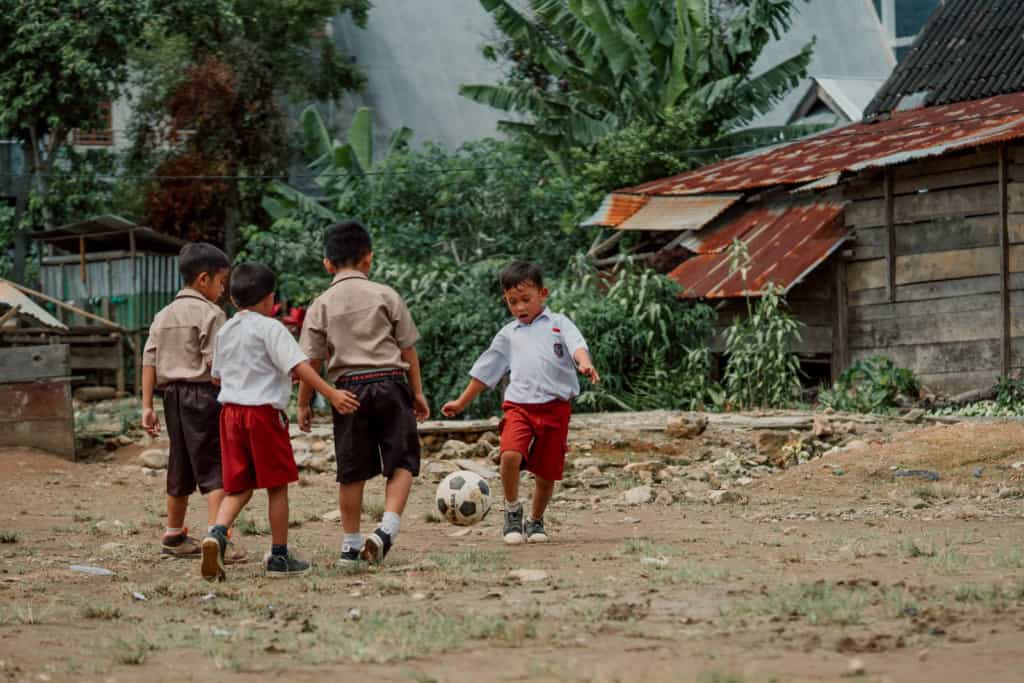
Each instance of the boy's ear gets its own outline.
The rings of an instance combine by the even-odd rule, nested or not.
[[[549,295],[549,291],[546,287],[542,287],[539,292],[541,299],[546,299]]]
[[[329,274],[334,275],[338,269],[335,266],[328,258],[324,257],[322,262],[325,269]]]

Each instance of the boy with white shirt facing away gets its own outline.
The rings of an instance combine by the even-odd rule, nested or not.
[[[216,338],[212,374],[221,384],[218,400],[223,406],[220,423],[223,477],[226,496],[217,514],[217,521],[202,543],[202,576],[208,580],[224,579],[224,555],[227,544],[227,530],[251,497],[253,489],[267,489],[272,546],[266,561],[266,576],[274,578],[301,575],[309,569],[309,563],[295,558],[289,553],[287,543],[289,513],[287,485],[299,479],[290,440],[286,410],[291,397],[293,374],[325,396],[340,413],[349,413],[358,408],[358,402],[351,393],[330,387],[312,368],[297,342],[283,324],[272,318],[276,280],[272,271],[262,263],[243,263],[231,272],[230,294],[239,312],[222,327]]]
[[[513,262],[502,271],[499,277],[506,302],[515,319],[500,330],[488,348],[470,369],[471,380],[459,398],[444,405],[441,412],[450,417],[460,414],[485,389],[494,388],[506,373],[511,375],[502,406],[505,415],[501,423],[500,468],[506,503],[503,533],[506,544],[548,541],[542,517],[554,491],[554,482],[562,479],[571,411],[570,401],[580,393],[577,371],[596,383],[599,379],[583,336],[568,317],[551,311],[545,306],[549,291],[543,285],[542,271],[538,266],[525,262]],[[534,473],[535,489],[530,516],[524,523],[522,506],[518,497],[521,468]]]

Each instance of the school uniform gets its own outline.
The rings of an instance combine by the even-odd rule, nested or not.
[[[202,494],[222,488],[221,461],[219,430],[220,406],[216,399],[218,390],[212,383],[210,374],[215,337],[227,318],[224,311],[196,290],[186,287],[179,292],[173,301],[156,315],[151,325],[143,354],[143,366],[156,368],[156,389],[162,391],[167,431],[170,443],[167,477],[167,494],[177,497],[189,496],[198,487]]]
[[[347,271],[335,276],[329,288],[312,303],[306,313],[300,340],[301,349],[312,359],[325,361],[327,380],[355,394],[360,404],[355,413],[343,415],[332,408],[338,483],[350,483],[367,480],[381,474],[390,479],[396,468],[403,468],[418,476],[420,467],[420,445],[414,410],[413,396],[407,380],[408,364],[401,359],[401,351],[414,345],[420,336],[404,301],[391,287],[371,281],[361,272]]]
[[[217,335],[212,373],[221,383],[218,400],[223,406],[220,422],[224,487],[226,493],[239,493],[250,490],[276,488],[299,480],[291,444],[286,412],[292,392],[291,371],[308,360],[291,334],[279,321],[253,311],[242,310],[229,320]]]
[[[544,479],[555,481],[563,477],[572,399],[579,395],[580,387],[573,355],[579,350],[588,348],[585,339],[569,318],[546,308],[529,324],[514,320],[500,330],[489,347],[477,360],[470,371],[469,375],[493,389],[507,372],[511,376],[502,405],[504,416],[500,426],[501,452],[514,451],[524,456],[523,467]]]

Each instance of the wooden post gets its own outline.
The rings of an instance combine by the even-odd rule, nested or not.
[[[832,383],[836,382],[841,374],[849,365],[849,338],[848,331],[849,325],[848,306],[847,267],[845,259],[839,253],[834,262],[833,295],[834,300],[833,331],[832,339],[833,343],[831,370]]]
[[[126,373],[125,362],[125,352],[124,335],[118,334],[116,337],[117,341],[116,345],[117,359],[116,377],[115,382],[119,398],[125,394]]]
[[[887,247],[886,251],[887,267],[887,287],[888,301],[891,303],[895,302],[896,287],[895,266],[895,235],[894,231],[895,215],[894,205],[895,201],[894,192],[894,175],[891,167],[886,167],[884,177],[885,219],[887,234]]]
[[[87,281],[86,251],[85,238],[80,236],[79,244],[80,279],[84,285]]]
[[[133,334],[133,353],[134,375],[134,392],[136,396],[141,396],[142,366],[143,347],[142,344],[142,334],[136,330]]]
[[[1008,191],[1008,157],[1006,145],[1002,143],[998,150],[1000,241],[1000,327],[1001,373],[1005,376],[1009,376],[1012,363],[1009,279]]]

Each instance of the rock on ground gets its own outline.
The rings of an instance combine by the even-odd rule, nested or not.
[[[654,496],[651,486],[643,485],[630,489],[624,493],[624,499],[627,504],[638,505],[650,503]]]
[[[153,469],[166,469],[169,458],[169,452],[164,449],[149,449],[142,452],[139,456],[139,460],[143,466]]]
[[[694,438],[702,434],[706,428],[708,423],[707,417],[702,415],[695,416],[680,416],[669,421],[666,427],[666,433],[670,436],[676,438]]]

